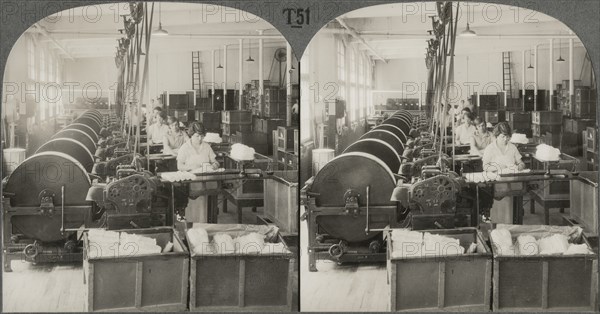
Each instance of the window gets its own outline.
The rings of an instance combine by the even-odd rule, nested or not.
[[[300,119],[302,124],[300,130],[300,141],[305,142],[311,138],[312,121],[311,116],[311,110],[314,105],[314,100],[310,96],[309,54],[309,49],[307,49],[303,55],[300,67],[300,79],[301,83],[300,90],[301,95],[300,100]]]
[[[55,70],[54,65],[55,67],[55,61],[52,55],[50,54],[49,53],[48,64],[48,81],[51,82],[55,82]]]
[[[45,49],[40,49],[39,69],[39,81],[41,82],[45,82],[47,78],[46,77],[46,54],[44,50]]]
[[[356,66],[356,59],[355,54],[354,47],[350,47],[348,54],[348,75],[349,90],[348,93],[348,99],[347,103],[350,121],[356,121],[356,112],[358,108],[357,103],[357,98],[356,96],[357,92],[357,88],[356,81],[357,83]]]
[[[30,35],[30,37],[28,37],[27,48],[28,62],[27,67],[28,65],[28,75],[29,79],[33,81],[36,80],[35,56],[35,44],[33,39]]]
[[[364,118],[366,109],[365,92],[365,79],[364,58],[364,54],[360,53],[358,57],[358,98],[359,118]]]
[[[346,48],[342,40],[338,38],[337,53],[337,59],[338,77],[338,81],[339,87],[338,92],[338,96],[346,100],[345,90],[346,78],[346,70],[345,63],[346,59],[345,58]]]
[[[369,115],[373,112],[372,93],[372,73],[371,60],[367,56],[366,61],[366,95],[367,115]]]

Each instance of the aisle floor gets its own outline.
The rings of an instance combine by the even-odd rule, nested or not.
[[[81,264],[68,264],[60,265],[56,264],[36,265],[22,261],[12,261],[13,272],[3,272],[2,285],[2,306],[3,312],[81,312],[86,311],[84,307],[84,295],[83,270]],[[237,223],[237,208],[229,202],[227,214],[220,212],[218,218],[219,223]],[[257,216],[262,214],[262,208],[258,208],[256,213],[244,207],[242,221],[248,224],[256,224]],[[297,289],[294,293],[294,305],[297,309],[298,299],[298,293]],[[292,286],[297,287],[298,276],[294,276]]]
[[[319,272],[308,272],[307,245],[308,239],[306,222],[301,222],[301,237],[300,290],[302,311],[363,311],[368,312],[389,311],[390,304],[389,289],[386,277],[386,263],[374,264],[348,264],[338,265],[333,262],[325,260],[319,260],[316,265]],[[525,211],[524,224],[529,225],[538,225],[544,223],[543,209],[538,203],[535,214],[530,214],[528,198],[524,200]],[[550,209],[550,225],[562,225],[562,215],[569,215],[569,209],[565,209],[565,214],[559,213],[559,209]]]

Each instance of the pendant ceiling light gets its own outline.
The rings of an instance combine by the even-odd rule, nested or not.
[[[561,44],[562,42],[560,38],[559,39],[559,58],[555,61],[559,62],[563,62],[565,61],[562,57],[562,48]]]
[[[221,64],[221,52],[219,48],[219,66],[218,64],[217,69],[222,69],[223,67]]]
[[[467,5],[467,25],[465,30],[460,33],[460,36],[463,37],[473,37],[477,36],[476,32],[470,29],[469,18],[469,10]]]
[[[248,47],[248,52],[249,56],[247,60],[245,61],[248,62],[254,62],[254,60],[251,56],[251,41],[249,38]]]
[[[169,33],[165,30],[162,28],[161,13],[161,4],[159,1],[159,26],[157,30],[152,31],[152,35],[159,36],[167,36]]]
[[[529,66],[526,68],[531,69],[535,68],[531,65],[532,51],[531,49],[530,51],[530,56],[529,60],[530,58]]]

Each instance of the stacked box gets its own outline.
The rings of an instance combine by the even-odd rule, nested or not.
[[[594,118],[596,114],[596,90],[588,87],[578,87],[575,91],[573,116],[579,118]]]
[[[294,152],[294,133],[295,127],[287,127],[279,126],[277,129],[277,146],[279,151],[285,152],[290,151]]]
[[[487,110],[483,111],[480,111],[480,115],[484,117],[485,121],[494,124],[498,124],[496,123],[506,121],[506,111],[496,110]]]
[[[201,112],[199,118],[199,120],[204,126],[207,131],[213,131],[220,130],[221,128],[220,124],[221,120],[221,114],[220,110],[215,112]]]

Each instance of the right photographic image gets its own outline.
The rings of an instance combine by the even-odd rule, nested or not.
[[[585,46],[576,33],[558,19],[535,10],[498,4],[471,2],[409,2],[365,7],[342,15],[330,21],[312,38],[300,60],[300,305],[302,311],[507,311],[511,312],[574,311],[598,311],[598,203],[597,80]]]

